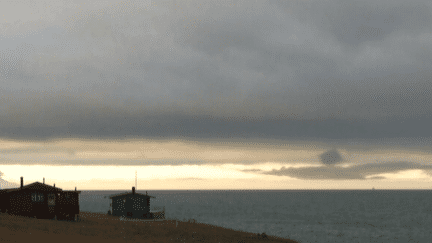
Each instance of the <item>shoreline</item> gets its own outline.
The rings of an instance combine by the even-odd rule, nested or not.
[[[45,219],[38,219],[6,214],[0,214],[0,241],[22,242],[36,239],[40,240],[68,242],[87,242],[102,241],[103,243],[112,242],[233,242],[237,243],[256,242],[277,242],[298,243],[295,241],[267,235],[263,236],[253,233],[238,231],[217,226],[200,223],[196,223],[193,219],[187,222],[170,219],[158,220],[124,220],[115,216],[100,213],[80,212],[79,222],[60,221]]]

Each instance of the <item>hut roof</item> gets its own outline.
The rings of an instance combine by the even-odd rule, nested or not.
[[[26,189],[29,190],[37,190],[44,191],[61,192],[62,190],[62,189],[51,186],[39,182],[35,182],[28,185],[22,187],[22,189],[19,186],[18,188],[6,189],[2,190],[2,191],[7,193]]]
[[[18,190],[15,188],[11,188],[7,189],[4,189],[0,190],[0,194],[9,193],[7,192]]]
[[[148,197],[152,198],[156,198],[156,197],[144,194],[138,193],[133,194],[132,192],[124,192],[126,193],[115,194],[110,196],[109,199],[116,198],[116,197],[120,197],[130,195],[135,195]]]

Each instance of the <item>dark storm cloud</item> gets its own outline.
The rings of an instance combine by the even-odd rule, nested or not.
[[[0,149],[0,154],[19,154],[38,153],[57,152],[63,152],[67,153],[71,155],[74,155],[75,151],[71,149],[57,148],[59,147],[51,146],[47,146],[43,147],[39,146],[35,146],[31,147],[12,148],[6,149]],[[1,171],[0,173],[0,178],[1,176]]]
[[[18,157],[4,156],[0,156],[2,160],[2,165],[31,165],[43,162],[43,164],[48,165],[53,165],[57,166],[61,165],[80,166],[89,166],[87,165],[96,166],[120,166],[162,166],[167,165],[172,166],[195,165],[205,165],[210,163],[208,161],[200,160],[181,160],[171,159],[167,160],[159,159],[130,159],[126,160],[114,159],[82,159],[60,159],[58,155],[55,159],[48,160],[47,155],[41,158],[34,156],[32,160],[24,159]],[[210,164],[218,164],[218,162],[213,162]]]
[[[320,155],[320,160],[323,164],[328,165],[333,165],[343,161],[342,157],[340,155],[336,149],[332,149],[332,150],[327,151]]]
[[[379,41],[398,31],[413,35],[419,34],[425,31],[430,31],[431,27],[429,23],[432,19],[431,6],[428,1],[417,1],[409,2],[397,0],[395,1],[384,1],[354,0],[348,1],[337,0],[333,1],[277,1],[277,5],[286,9],[291,14],[293,14],[303,21],[314,23],[319,28],[333,36],[340,42],[354,47],[363,42],[372,41]]]
[[[385,177],[381,176],[375,176],[367,178],[371,180],[376,180],[385,179]]]
[[[263,170],[258,169],[245,169],[240,171],[245,172],[259,172]]]
[[[279,170],[274,170],[267,172],[262,172],[261,174],[285,176],[302,179],[328,179],[335,180],[358,179],[362,180],[367,179],[377,179],[381,178],[373,175],[388,173],[394,173],[406,170],[425,170],[429,171],[432,170],[432,165],[400,161],[401,162],[381,162],[357,165],[353,165],[349,167],[329,166],[312,167],[290,168],[283,167]],[[367,178],[365,177],[371,176],[371,178]]]
[[[376,122],[364,121],[350,121],[335,119],[304,121],[285,119],[276,120],[270,119],[259,119],[252,117],[245,117],[241,120],[236,117],[219,118],[203,116],[167,115],[132,115],[116,116],[112,114],[103,116],[103,114],[98,115],[95,108],[95,113],[84,116],[70,116],[71,120],[59,125],[33,126],[15,126],[9,124],[0,130],[0,136],[4,138],[18,139],[43,140],[57,138],[115,138],[120,139],[145,137],[154,138],[250,138],[304,139],[322,138],[333,139],[369,139],[407,137],[423,137],[432,135],[428,129],[432,121],[429,116]],[[65,119],[62,117],[57,120]]]
[[[115,12],[116,8],[102,7],[104,15],[84,9],[85,14],[69,15],[59,20],[59,24],[41,27],[24,35],[0,36],[5,41],[0,50],[1,94],[0,103],[0,138],[39,139],[74,137],[120,138],[133,137],[230,138],[327,138],[331,139],[408,137],[431,136],[432,108],[432,68],[431,15],[430,3],[426,1],[335,1],[250,1],[227,4],[213,1],[187,2],[161,2],[157,11],[144,5],[125,3],[125,10],[134,10],[133,14],[105,14]]]

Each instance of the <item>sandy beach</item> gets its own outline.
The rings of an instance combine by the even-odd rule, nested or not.
[[[73,222],[31,218],[20,216],[16,216],[5,214],[0,214],[0,241],[5,242],[27,242],[32,240],[52,242],[57,241],[64,243],[69,242],[160,242],[245,242],[284,242],[295,243],[295,241],[271,236],[258,236],[257,234],[237,231],[216,226],[199,223],[191,221],[185,222],[173,220],[153,221],[133,221],[121,220],[117,217],[95,213],[81,212],[79,222]]]

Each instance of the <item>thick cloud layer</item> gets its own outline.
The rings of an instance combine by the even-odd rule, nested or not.
[[[386,177],[380,176],[374,176],[377,175],[387,173],[395,173],[407,170],[421,170],[432,171],[432,165],[428,164],[423,164],[400,161],[395,162],[371,163],[368,164],[354,165],[349,167],[329,166],[310,167],[294,168],[289,168],[283,167],[279,170],[274,170],[267,172],[262,172],[262,174],[282,176],[285,176],[302,179],[321,179],[344,180],[359,179],[357,180],[372,179],[383,179]]]
[[[432,14],[430,1],[330,1],[236,1],[228,3],[213,1],[122,1],[92,3],[63,1],[48,1],[32,6],[23,2],[0,3],[3,7],[11,10],[0,22],[1,35],[0,62],[0,138],[36,139],[79,137],[117,138],[138,137],[229,138],[234,137],[287,138],[353,138],[432,137],[429,127],[432,121],[432,82],[431,24]]]

